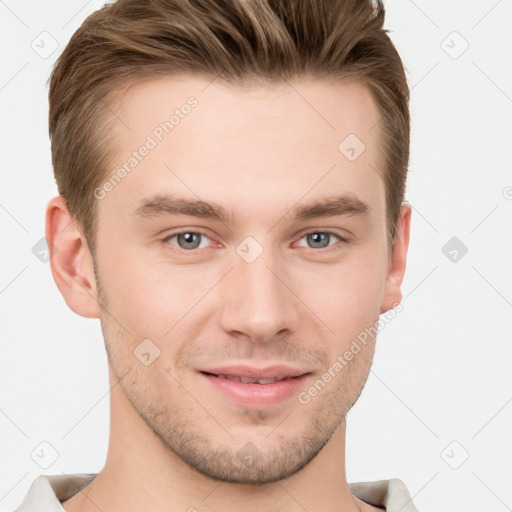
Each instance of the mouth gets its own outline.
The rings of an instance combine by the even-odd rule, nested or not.
[[[237,405],[246,407],[261,408],[273,406],[289,399],[297,394],[307,378],[312,374],[309,372],[287,366],[280,365],[263,368],[258,368],[247,366],[232,366],[199,370],[199,373],[208,384],[209,392],[219,393]]]
[[[272,384],[286,380],[296,379],[301,376],[272,377],[273,378],[254,378],[246,376],[240,375],[218,374],[202,371],[201,373],[215,377],[245,384],[258,384],[263,385]]]

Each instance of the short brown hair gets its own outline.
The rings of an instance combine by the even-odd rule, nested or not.
[[[94,190],[105,178],[110,162],[115,130],[111,130],[113,116],[108,114],[116,92],[140,79],[177,74],[190,74],[208,78],[216,78],[243,87],[258,83],[274,83],[305,75],[333,80],[358,80],[369,88],[379,108],[381,125],[379,130],[384,166],[382,174],[386,191],[386,213],[389,243],[393,245],[396,225],[404,197],[409,157],[410,120],[409,113],[409,91],[402,61],[383,26],[385,10],[381,0],[218,0],[119,0],[113,4],[107,4],[89,16],[73,35],[54,66],[49,81],[49,128],[53,166],[59,193],[65,200],[71,214],[81,227],[94,255],[97,225]]]

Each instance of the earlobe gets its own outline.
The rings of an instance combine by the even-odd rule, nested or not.
[[[100,318],[100,306],[98,302],[96,283],[94,273],[93,260],[85,237],[77,227],[76,222],[69,212],[64,199],[60,196],[56,196],[49,201],[46,211],[46,227],[45,232],[46,238],[52,243],[48,244],[50,252],[50,264],[53,277],[66,303],[74,312],[83,317]]]
[[[386,312],[394,308],[401,302],[402,298],[401,285],[405,274],[408,246],[409,248],[410,223],[412,210],[410,205],[405,201],[401,208],[394,239],[394,244],[391,253],[388,272],[386,279],[384,296],[381,307],[381,314]]]

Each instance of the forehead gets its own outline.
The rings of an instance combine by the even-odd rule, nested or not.
[[[106,181],[116,173],[122,175],[110,189],[102,207],[111,202],[119,209],[133,209],[144,197],[169,192],[223,203],[229,210],[238,211],[242,204],[256,212],[263,198],[273,197],[278,205],[292,205],[305,196],[310,200],[329,194],[347,192],[383,208],[382,157],[378,136],[380,127],[378,107],[368,88],[357,82],[335,83],[311,78],[248,88],[190,76],[146,80],[129,87],[111,107],[118,119],[111,167],[104,177]]]
[[[175,117],[171,122],[173,129],[181,125],[180,131],[188,131],[186,126],[192,124],[194,130],[218,134],[228,132],[239,139],[245,136],[253,136],[256,130],[262,133],[267,132],[269,136],[285,123],[289,126],[287,132],[297,140],[323,138],[329,133],[336,141],[349,133],[355,133],[361,140],[370,142],[371,134],[380,118],[376,102],[367,86],[358,81],[336,82],[304,77],[296,80],[249,87],[240,87],[235,84],[184,75],[175,77],[165,77],[136,82],[119,94],[113,106],[114,115],[119,121],[117,128],[124,142],[136,144],[141,131],[148,135],[159,125]],[[193,122],[181,123],[189,114],[193,114]],[[187,108],[193,102],[195,107]],[[330,136],[326,143],[331,144]],[[239,129],[235,134],[233,128]]]

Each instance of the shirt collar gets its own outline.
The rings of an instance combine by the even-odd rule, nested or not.
[[[22,503],[15,512],[33,512],[40,511],[44,505],[45,512],[66,512],[61,502],[68,499],[85,487],[93,480],[97,473],[83,473],[81,474],[41,475],[35,479]],[[395,479],[370,482],[358,482],[349,484],[350,491],[360,499],[372,505],[382,507],[388,512],[418,512],[404,483],[400,479]]]

